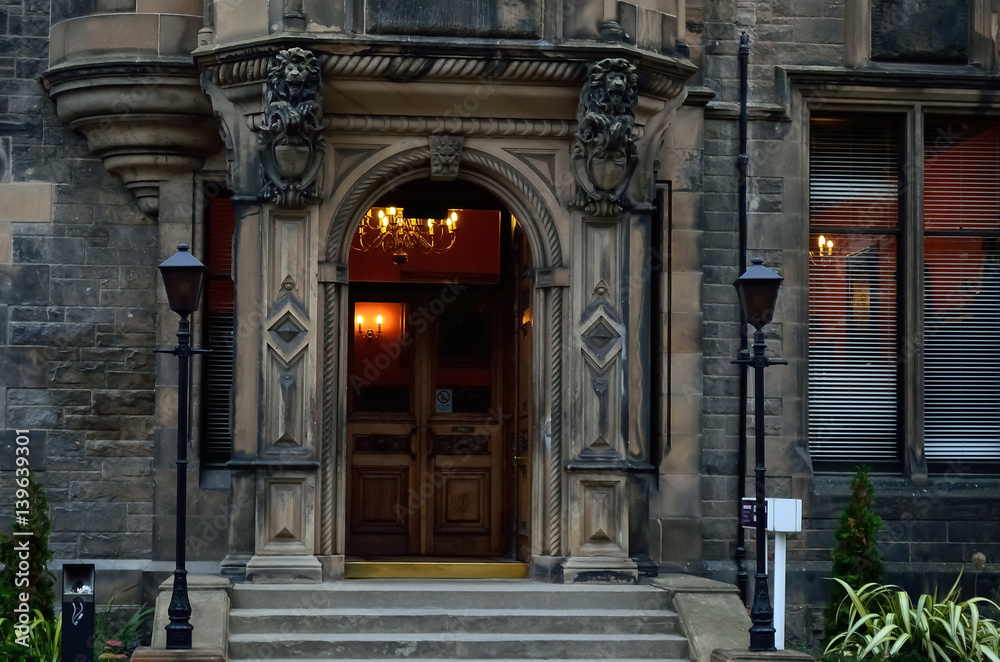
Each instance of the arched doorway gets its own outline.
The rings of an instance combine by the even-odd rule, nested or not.
[[[404,251],[390,239],[389,219],[374,220],[354,234],[349,262],[347,399],[346,438],[346,553],[348,558],[443,558],[469,560],[529,560],[531,552],[532,333],[533,275],[530,251],[523,231],[507,207],[490,193],[470,183],[417,180],[395,188],[378,198],[369,214],[396,212],[397,217],[441,220],[456,213],[454,229],[430,222],[444,239],[434,250],[415,245]]]

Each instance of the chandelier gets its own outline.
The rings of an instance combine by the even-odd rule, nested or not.
[[[358,241],[352,245],[352,250],[364,252],[379,248],[391,256],[392,262],[398,266],[405,264],[410,253],[415,250],[425,254],[442,254],[451,249],[455,242],[458,226],[458,213],[451,209],[445,219],[415,218],[406,218],[403,207],[376,208],[372,207],[359,225]]]

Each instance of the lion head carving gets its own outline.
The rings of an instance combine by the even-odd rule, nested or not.
[[[279,52],[269,68],[267,80],[267,92],[265,100],[267,104],[283,101],[295,105],[312,98],[318,90],[320,83],[319,62],[313,53],[300,48],[290,48]]]
[[[580,186],[579,204],[592,213],[610,214],[619,209],[630,208],[631,203],[626,192],[629,182],[637,164],[636,136],[633,132],[638,94],[638,77],[634,66],[625,58],[607,58],[590,65],[581,93],[577,115],[578,129],[573,149],[573,172]]]
[[[634,66],[625,58],[608,58],[595,63],[589,68],[586,82],[581,91],[578,112],[578,137],[582,144],[604,154],[624,153],[632,149],[632,128],[637,100],[637,75]]]
[[[264,106],[257,137],[263,186],[257,197],[284,206],[302,206],[306,201],[315,199],[315,179],[321,164],[324,150],[322,135],[322,88],[319,60],[312,52],[299,48],[289,48],[278,53],[270,64],[264,92]]]
[[[637,88],[638,78],[634,66],[625,58],[608,58],[595,63],[588,69],[588,77],[580,95],[580,111],[595,112],[610,116],[633,114],[637,103]]]

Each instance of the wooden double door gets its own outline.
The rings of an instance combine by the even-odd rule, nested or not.
[[[348,435],[347,554],[362,556],[403,556],[496,557],[508,554],[517,546],[524,505],[517,502],[531,492],[526,483],[529,475],[517,413],[518,367],[516,334],[511,333],[511,300],[502,287],[430,283],[422,284],[352,285],[353,339],[350,355]]]

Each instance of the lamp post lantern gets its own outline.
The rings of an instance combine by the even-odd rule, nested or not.
[[[756,532],[756,569],[754,593],[751,611],[750,651],[764,651],[775,650],[775,629],[773,623],[774,614],[769,595],[766,562],[767,545],[766,540],[764,418],[764,368],[774,364],[786,364],[788,362],[766,358],[763,327],[772,321],[779,288],[784,278],[764,266],[762,258],[754,258],[750,267],[733,284],[735,288],[744,317],[755,329],[751,356],[738,358],[733,363],[745,363],[754,369],[755,411],[755,462]]]
[[[180,244],[176,253],[159,265],[170,308],[181,317],[177,333],[178,345],[172,349],[155,351],[178,356],[177,461],[176,561],[172,593],[168,609],[169,622],[166,626],[166,650],[190,650],[192,646],[192,635],[193,627],[190,623],[191,608],[187,588],[185,561],[186,523],[186,494],[188,399],[188,373],[190,357],[194,354],[208,351],[191,348],[190,342],[191,334],[189,316],[197,310],[207,269],[202,263],[189,253],[189,245]]]

